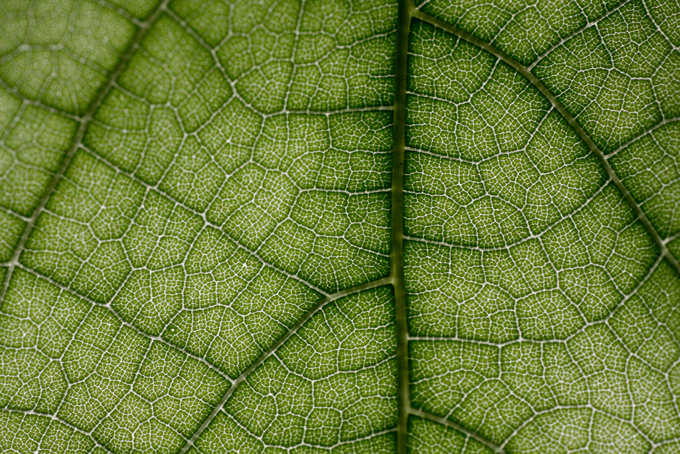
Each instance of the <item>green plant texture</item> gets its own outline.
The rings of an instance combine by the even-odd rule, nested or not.
[[[679,453],[680,445],[680,4],[675,0],[19,0],[0,1],[0,451],[8,453],[260,453],[264,454],[437,453]]]

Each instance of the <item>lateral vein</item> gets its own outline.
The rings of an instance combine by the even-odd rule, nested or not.
[[[496,47],[459,28],[419,10],[415,10],[412,15],[421,20],[444,30],[488,52],[517,71],[529,81],[542,95],[546,97],[598,159],[612,181],[621,193],[659,249],[662,256],[666,257],[668,261],[680,276],[680,263],[669,251],[664,240],[659,234],[635,199],[608,162],[607,158],[576,119],[547,87],[526,67],[504,52]]]
[[[36,222],[56,188],[68,169],[96,112],[115,85],[117,80],[123,72],[131,59],[135,54],[145,36],[161,14],[167,7],[169,0],[162,0],[153,11],[145,22],[140,23],[136,34],[121,56],[117,65],[113,70],[91,105],[80,119],[78,128],[74,136],[73,143],[66,153],[58,169],[55,173],[32,214],[28,220],[23,233],[13,253],[4,281],[0,290],[0,310],[5,298],[14,269],[19,262],[20,256],[35,226]]]
[[[363,291],[391,284],[392,278],[388,277],[372,281],[339,291],[324,298],[318,301],[300,318],[273,344],[266,350],[247,368],[236,378],[232,382],[232,384],[211,412],[192,435],[187,442],[179,452],[181,454],[186,453],[205,430],[221,410],[239,385],[244,381],[262,364],[270,357],[311,318],[328,304],[341,298]]]

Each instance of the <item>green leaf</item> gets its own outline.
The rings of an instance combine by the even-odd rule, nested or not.
[[[680,445],[680,6],[654,0],[521,2],[423,1],[242,0],[13,0],[0,3],[0,304],[0,447],[3,452],[176,453],[553,453],[590,452],[673,453]]]

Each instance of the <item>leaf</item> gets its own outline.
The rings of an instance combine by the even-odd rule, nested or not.
[[[680,448],[680,211],[680,33],[680,9],[676,4],[648,0],[596,3],[578,1],[483,3],[460,0],[342,2],[326,0],[209,1],[43,0],[2,2],[0,56],[0,438],[2,452],[186,452],[403,453],[674,452]]]

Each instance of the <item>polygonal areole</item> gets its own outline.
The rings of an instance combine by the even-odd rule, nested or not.
[[[0,121],[0,447],[7,452],[353,452],[673,452],[680,448],[680,279],[678,271],[680,111],[680,8],[670,3],[641,0],[602,3],[573,0],[512,3],[426,0],[398,5],[396,1],[192,0],[15,0],[0,4]],[[392,186],[399,171],[400,133],[404,140],[403,182]],[[408,331],[399,328],[399,310],[405,309]],[[407,363],[398,358],[407,341]]]

